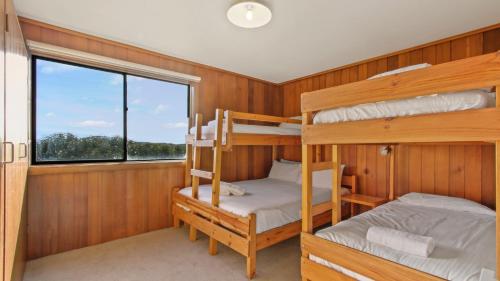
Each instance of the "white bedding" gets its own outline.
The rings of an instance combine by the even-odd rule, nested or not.
[[[242,216],[246,216],[252,213],[256,213],[257,223],[257,234],[301,219],[301,185],[291,182],[267,178],[262,179],[234,182],[233,183],[245,188],[247,193],[243,196],[220,196],[220,200],[219,207],[229,212]],[[326,188],[313,188],[313,204],[317,204],[325,202],[331,199],[331,190]],[[204,202],[211,203],[211,185],[201,185],[199,188],[199,199]],[[191,187],[179,190],[181,194],[188,196],[192,195]],[[342,194],[350,193],[349,189],[343,188]]]
[[[252,134],[261,134],[284,135],[292,135],[297,136],[301,135],[301,130],[296,128],[290,127],[281,127],[268,125],[255,125],[239,124],[233,122],[233,133]],[[211,120],[207,125],[202,127],[202,136],[209,136],[214,135],[215,131],[216,124],[215,120]],[[195,133],[195,127],[190,129],[190,133],[193,134]],[[224,125],[224,133],[227,131]]]
[[[425,272],[450,280],[479,280],[481,268],[495,270],[495,216],[484,214],[413,205],[396,200],[376,208],[331,227],[318,231],[316,235],[325,239],[339,243]],[[370,226],[378,226],[387,227],[420,235],[432,236],[437,246],[428,258],[407,254],[386,247],[371,243],[366,240],[366,233]],[[333,268],[359,280],[371,280],[314,256],[310,256],[311,260]]]
[[[458,111],[491,107],[495,106],[495,94],[485,89],[472,90],[456,93],[446,93],[399,100],[385,101],[373,103],[362,104],[350,107],[343,107],[325,110],[318,112],[314,117],[314,124],[333,123],[395,117]]]

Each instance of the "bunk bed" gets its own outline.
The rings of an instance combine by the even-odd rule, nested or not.
[[[273,165],[278,164],[279,154],[278,147],[284,145],[300,145],[301,121],[297,119],[239,112],[216,110],[216,120],[209,122],[206,126],[202,126],[202,114],[196,114],[195,125],[187,136],[186,187],[173,193],[173,207],[174,226],[178,227],[182,221],[189,226],[189,239],[195,241],[199,230],[209,236],[209,253],[214,256],[217,252],[217,243],[222,243],[246,257],[246,276],[253,279],[256,269],[256,252],[260,250],[300,234],[301,229],[300,212],[301,189],[300,172],[300,163],[290,164],[296,166],[298,178],[294,181],[287,181],[268,178],[233,183],[246,189],[247,194],[243,196],[235,196],[221,195],[221,172],[222,151],[230,151],[234,145],[265,145],[272,146]],[[327,185],[326,189],[316,188],[317,193],[312,210],[313,224],[318,227],[331,221],[331,191]],[[201,148],[213,149],[213,162],[212,171],[204,171],[200,169]],[[343,185],[356,191],[356,176],[344,176],[342,180]],[[315,162],[314,169],[318,171],[331,169],[331,162]],[[200,178],[213,181],[210,185],[200,185]],[[268,123],[279,123],[279,126],[269,126]],[[350,193],[345,188],[343,193]]]
[[[387,144],[392,145],[418,143],[494,143],[496,147],[496,201],[500,202],[500,99],[491,99],[491,94],[483,94],[491,91],[499,97],[500,91],[500,52],[489,54],[410,71],[306,93],[301,95],[302,125],[302,199],[301,270],[302,280],[441,280],[445,279],[468,280],[478,280],[477,274],[468,279],[463,277],[465,266],[460,267],[460,257],[470,263],[477,263],[481,256],[487,256],[486,267],[500,273],[500,241],[499,216],[448,210],[443,206],[464,206],[478,204],[461,198],[446,197],[440,198],[442,206],[417,206],[406,203],[408,198],[433,195],[409,194],[345,221],[341,221],[339,160],[341,144]],[[419,224],[405,215],[405,211],[422,220],[418,223],[432,225],[436,216],[442,221],[432,226],[436,228],[423,233],[431,234],[439,245],[455,246],[456,256],[447,256],[413,257],[396,252],[384,251],[374,243],[367,242],[367,230],[372,225],[387,226],[419,234]],[[313,191],[311,186],[313,147],[319,145],[332,145],[333,188],[332,207],[333,218],[331,227],[313,233],[312,204]],[[437,98],[438,102],[444,97],[446,106],[429,109],[429,104],[425,100]],[[390,176],[392,199],[394,199],[394,163],[391,158]],[[471,220],[482,230],[469,237]],[[405,112],[397,111],[406,105],[416,108],[425,109]],[[463,106],[464,92],[466,97],[477,101]],[[447,260],[455,264],[455,270],[449,264],[441,265]],[[473,97],[474,93],[484,97]],[[376,108],[370,114],[369,108]],[[474,211],[481,208],[474,205]],[[442,231],[440,236],[434,231]],[[496,253],[493,248],[496,240]],[[454,200],[465,200],[458,203]],[[391,218],[388,224],[387,215]]]

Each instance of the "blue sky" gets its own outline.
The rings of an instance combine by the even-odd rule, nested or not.
[[[54,133],[72,133],[78,136],[123,136],[123,75],[38,59],[37,64],[36,98],[37,134],[38,139]],[[187,86],[178,84],[132,76],[127,77],[128,91],[128,139],[138,141],[184,143],[184,136],[187,131]]]

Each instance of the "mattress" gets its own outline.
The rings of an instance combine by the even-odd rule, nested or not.
[[[476,109],[495,106],[495,94],[488,89],[477,89],[462,92],[452,93],[444,93],[407,99],[384,101],[373,103],[362,104],[350,107],[343,107],[325,110],[319,112],[313,117],[314,124],[335,123],[342,122],[395,117],[410,116],[416,115],[438,113]]]
[[[496,266],[495,251],[495,216],[468,212],[412,205],[396,200],[381,206],[333,226],[319,231],[315,235],[320,237],[415,269],[423,271],[448,280],[479,280],[481,269],[483,268],[495,271]],[[387,227],[421,235],[434,237],[436,247],[428,258],[403,253],[383,246],[368,242],[365,238],[369,226],[380,226]],[[335,269],[358,280],[370,280],[370,279],[314,256],[310,256],[311,260]]]
[[[301,136],[301,130],[297,128],[283,127],[273,126],[259,125],[255,125],[239,124],[233,122],[233,133],[250,134],[261,134],[280,135],[284,135]],[[207,125],[202,127],[202,136],[212,136],[215,134],[215,130],[216,124],[215,120],[211,120]],[[190,129],[190,133],[194,134],[196,129],[195,127]],[[227,131],[226,126],[224,126],[224,133],[228,132]]]
[[[233,183],[245,188],[247,193],[243,196],[220,196],[220,200],[219,207],[234,214],[242,216],[247,216],[252,213],[256,213],[256,225],[257,233],[259,233],[300,220],[301,216],[301,185],[291,182],[268,178],[236,182]],[[313,188],[313,204],[318,204],[331,200],[331,190],[327,188]],[[211,185],[201,185],[199,188],[199,200],[209,203],[211,203]],[[189,187],[178,191],[185,196],[192,196],[192,189]],[[350,189],[342,188],[342,194],[350,193]]]

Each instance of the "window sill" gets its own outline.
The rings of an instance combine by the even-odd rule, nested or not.
[[[43,165],[32,165],[29,169],[29,175],[34,176],[51,174],[74,173],[96,172],[101,171],[129,170],[140,169],[159,169],[173,167],[184,167],[185,163],[185,160],[162,160],[158,161],[141,161],[119,162],[99,163],[77,164],[65,164]]]

